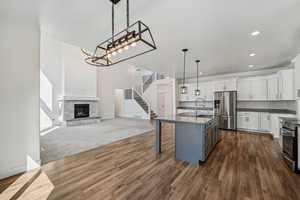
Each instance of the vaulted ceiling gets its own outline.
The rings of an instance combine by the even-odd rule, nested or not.
[[[188,77],[194,77],[196,70],[195,59],[201,59],[200,69],[204,75],[209,75],[227,73],[248,71],[279,66],[291,60],[296,54],[300,53],[300,0],[294,0],[229,0],[223,1],[217,0],[131,0],[131,22],[141,20],[150,26],[159,49],[154,52],[129,61],[128,63],[137,66],[164,73],[170,76],[182,78],[183,58],[181,48],[189,48],[187,71]],[[41,2],[40,17],[41,29],[60,40],[86,49],[93,50],[96,44],[111,36],[111,3],[107,0],[45,0]],[[125,27],[125,1],[123,0],[116,7],[116,29],[120,30]],[[250,35],[254,30],[258,30],[262,33],[255,37]],[[255,57],[250,57],[249,53],[256,53]],[[249,68],[249,64],[255,67]]]

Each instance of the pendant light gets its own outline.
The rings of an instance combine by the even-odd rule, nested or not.
[[[188,50],[189,49],[184,49],[182,50],[184,54],[184,64],[183,79],[183,84],[181,88],[181,94],[187,94],[187,87],[185,85],[185,76],[186,62],[186,54]]]
[[[199,66],[200,60],[197,60],[195,61],[197,65],[197,89],[195,91],[195,96],[200,96],[199,83],[198,85],[199,81],[198,83],[199,76],[199,72],[198,74],[199,68]]]
[[[108,67],[116,64],[136,57],[150,52],[156,50],[157,48],[151,32],[150,28],[141,21],[140,20],[131,25],[130,26],[129,16],[130,12],[129,7],[129,0],[126,0],[126,9],[127,27],[120,32],[115,34],[115,23],[114,19],[115,17],[114,13],[115,13],[114,7],[122,0],[109,0],[112,4],[112,36],[108,39],[101,43],[96,46],[94,52],[90,52],[84,49],[81,51],[87,56],[84,61],[88,64],[99,67]]]

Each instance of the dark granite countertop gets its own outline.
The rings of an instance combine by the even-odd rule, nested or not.
[[[284,121],[289,122],[298,126],[300,126],[300,120],[296,118],[282,117],[279,118],[282,119]]]
[[[237,111],[240,112],[262,112],[273,113],[277,114],[275,113],[282,114],[296,114],[296,111],[292,110],[284,109],[264,109],[248,108],[238,108]]]
[[[206,124],[214,120],[214,118],[212,117],[188,117],[176,115],[172,115],[170,116],[160,116],[154,119],[155,120],[170,122],[176,123],[179,122],[191,123],[198,124]]]

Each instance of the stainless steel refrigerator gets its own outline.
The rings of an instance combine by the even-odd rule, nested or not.
[[[215,92],[214,101],[214,114],[215,116],[218,120],[218,125],[220,129],[224,129],[235,130],[237,129],[237,91],[226,91],[222,92]]]

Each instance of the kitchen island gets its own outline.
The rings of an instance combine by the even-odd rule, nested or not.
[[[162,153],[161,146],[161,136],[162,132],[161,125],[163,122],[175,124],[175,156],[176,160],[180,160],[195,164],[197,164],[200,162],[205,162],[211,152],[219,140],[219,132],[217,126],[217,120],[213,117],[209,116],[205,117],[188,117],[175,115],[173,116],[167,116],[159,117],[155,119],[156,125],[156,153]]]

